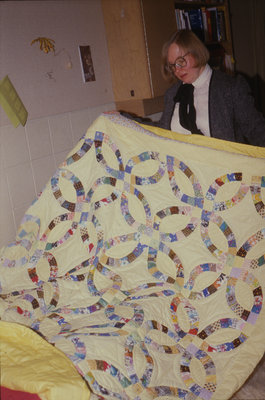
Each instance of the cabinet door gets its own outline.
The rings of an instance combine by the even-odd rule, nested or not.
[[[177,29],[175,11],[174,0],[141,0],[142,4],[146,41],[148,61],[149,62],[152,97],[160,96],[164,94],[169,85],[163,78],[161,72],[161,54],[163,45]]]
[[[111,70],[114,96],[116,101],[122,101],[147,98],[151,98],[152,96],[146,48],[144,28],[143,21],[141,0],[102,0],[102,8],[107,40]]]

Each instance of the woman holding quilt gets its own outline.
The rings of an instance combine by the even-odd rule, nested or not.
[[[149,122],[149,124],[180,133],[187,134],[195,133],[230,141],[265,147],[265,120],[262,114],[255,108],[253,96],[245,79],[240,75],[232,76],[218,70],[214,70],[208,65],[209,55],[208,49],[191,30],[178,30],[165,44],[162,51],[162,66],[164,78],[176,81],[166,92],[164,102],[164,109],[161,118],[158,122]]]

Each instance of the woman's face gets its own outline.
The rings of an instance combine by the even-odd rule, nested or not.
[[[196,66],[196,61],[190,52],[188,53],[181,49],[176,43],[172,43],[169,47],[167,57],[168,64],[173,68],[173,73],[177,78],[185,83],[193,83],[200,75],[204,71],[205,66],[200,67]],[[180,64],[178,66],[175,64]]]

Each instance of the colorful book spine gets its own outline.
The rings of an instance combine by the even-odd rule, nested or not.
[[[204,41],[204,30],[202,18],[202,13],[200,8],[196,8],[198,9],[189,9],[188,12],[189,19],[191,28],[194,33],[203,41]]]
[[[215,7],[211,7],[213,8],[208,8],[209,12],[210,12],[210,16],[212,31],[212,41],[214,42],[218,42],[219,40],[218,35],[217,18],[217,8]]]

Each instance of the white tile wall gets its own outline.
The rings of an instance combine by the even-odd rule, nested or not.
[[[47,117],[38,120],[28,121],[26,125],[26,133],[28,141],[31,160],[39,159],[43,157],[48,156],[52,153],[52,147],[51,136]]]
[[[24,214],[31,203],[42,189],[55,171],[56,167],[63,161],[68,153],[87,130],[90,125],[102,112],[115,109],[115,103],[107,104],[101,106],[34,120],[29,120],[24,127],[13,128],[11,125],[0,127],[0,248],[14,240],[17,229]]]

